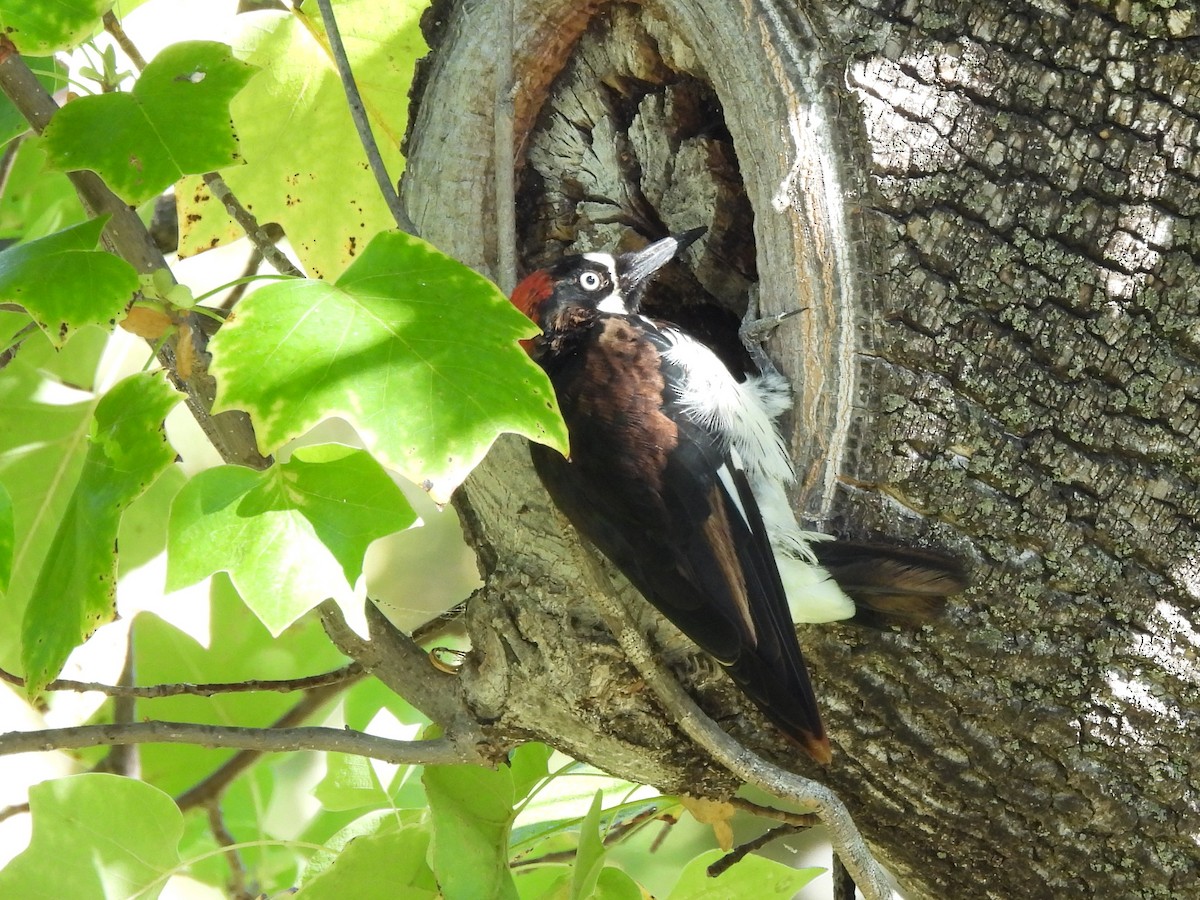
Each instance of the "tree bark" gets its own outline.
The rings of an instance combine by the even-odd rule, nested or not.
[[[803,627],[800,635],[836,749],[834,766],[822,774],[795,758],[737,693],[626,587],[621,598],[705,708],[738,740],[836,788],[881,857],[913,897],[1182,897],[1195,890],[1200,858],[1200,545],[1197,438],[1200,434],[1200,12],[1185,4],[1014,5],[1000,0],[830,3],[529,0],[516,5],[514,130],[521,204],[518,231],[526,265],[574,248],[611,247],[635,232],[709,224],[707,250],[659,296],[664,309],[700,291],[711,330],[726,333],[752,297],[766,314],[803,307],[771,339],[772,356],[797,389],[789,436],[799,477],[794,502],[804,518],[832,533],[948,549],[970,563],[973,586],[936,626],[913,632],[871,632],[840,625]],[[474,648],[463,682],[476,714],[515,736],[538,737],[610,771],[669,789],[718,794],[736,787],[666,720],[600,622],[587,597],[614,587],[591,576],[574,533],[551,507],[518,440],[501,441],[462,491],[459,508],[486,582],[466,610]],[[404,195],[422,235],[482,271],[493,274],[497,251],[492,182],[493,62],[501,51],[494,1],[445,0],[427,18],[432,54],[418,80]]]

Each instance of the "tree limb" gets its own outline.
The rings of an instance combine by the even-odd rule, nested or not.
[[[320,751],[342,753],[377,759],[396,764],[441,765],[475,761],[474,757],[449,738],[413,741],[398,741],[350,730],[325,727],[304,727],[280,729],[209,725],[179,722],[152,721],[135,723],[94,725],[0,734],[0,756],[31,752],[41,752],[120,744],[165,743],[183,743],[213,748],[237,748],[262,752]]]
[[[148,699],[185,695],[206,697],[221,694],[251,692],[280,692],[307,691],[315,688],[355,681],[362,677],[364,670],[360,663],[352,662],[338,669],[323,673],[290,679],[264,680],[252,679],[240,682],[226,683],[170,683],[142,686],[120,685],[57,679],[45,687],[42,691],[98,692],[117,697],[127,696]],[[25,687],[25,679],[0,668],[0,680],[21,688]]]
[[[342,652],[362,663],[365,669],[443,728],[447,734],[454,734],[463,747],[482,746],[485,742],[483,731],[468,706],[457,676],[440,671],[430,664],[428,656],[411,637],[398,631],[372,603],[367,603],[367,619],[370,629],[370,640],[364,640],[349,627],[335,603],[327,601],[319,607],[325,631]],[[470,761],[483,762],[485,757],[476,748]]]
[[[263,751],[252,749],[243,749],[225,762],[209,775],[177,797],[176,802],[180,809],[184,810],[213,801],[241,774],[252,766],[261,756]],[[326,702],[347,687],[347,682],[333,682],[308,690],[303,698],[272,723],[271,729],[284,729],[298,725],[312,715]],[[361,674],[352,679],[357,681]]]

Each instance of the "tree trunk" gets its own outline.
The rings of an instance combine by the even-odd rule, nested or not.
[[[657,310],[688,318],[735,357],[732,325],[754,297],[766,314],[803,307],[772,336],[770,353],[797,389],[789,435],[798,473],[796,508],[820,529],[948,550],[968,561],[974,585],[935,627],[913,632],[870,632],[843,625],[803,627],[800,635],[836,751],[832,768],[815,773],[637,597],[622,596],[708,712],[740,741],[836,788],[879,855],[913,897],[1182,897],[1195,890],[1200,861],[1200,461],[1200,190],[1200,13],[1189,5],[1018,6],[999,0],[842,3],[530,0],[517,4],[514,61],[520,245],[526,262],[706,223],[710,229],[700,258],[661,287]],[[521,736],[536,736],[612,772],[670,789],[717,793],[735,788],[664,717],[587,602],[598,585],[569,526],[554,512],[519,441],[501,441],[463,490],[459,507],[487,583],[467,607],[475,653],[463,677],[479,716]],[[498,255],[493,159],[494,61],[509,52],[496,0],[445,0],[428,14],[431,56],[418,82],[405,185],[407,208],[426,238],[491,275]]]

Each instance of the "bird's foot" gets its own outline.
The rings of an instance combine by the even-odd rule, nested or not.
[[[759,373],[765,376],[779,375],[778,370],[765,352],[763,344],[778,325],[805,309],[798,309],[762,317],[758,317],[758,299],[756,291],[751,291],[746,311],[739,328],[739,338]]]

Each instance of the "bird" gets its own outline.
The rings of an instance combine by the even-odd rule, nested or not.
[[[523,278],[512,293],[510,301],[542,330],[521,344],[550,379],[569,434],[569,455],[532,443],[533,465],[556,506],[585,538],[598,548],[651,604],[726,670],[734,682],[782,733],[820,765],[830,764],[833,753],[793,623],[852,618],[875,627],[925,620],[965,584],[955,559],[935,552],[837,540],[801,529],[785,493],[794,471],[776,421],[791,403],[788,382],[770,365],[741,379],[706,345],[673,324],[642,314],[642,302],[655,275],[706,231],[700,228],[659,239],[636,251],[615,255],[598,251],[568,256]]]

